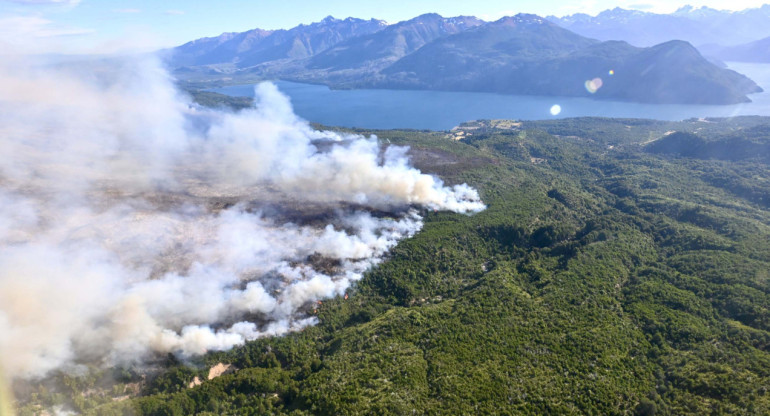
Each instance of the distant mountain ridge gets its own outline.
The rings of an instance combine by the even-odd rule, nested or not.
[[[660,14],[634,10],[628,10],[617,7],[613,9],[604,11],[595,16],[580,13],[562,17],[548,16],[549,20],[565,28],[584,36],[604,40],[624,40],[636,46],[652,46],[670,40],[685,40],[697,46],[710,44],[729,45],[742,44],[770,36],[770,5],[766,4],[762,6],[735,12],[702,7],[685,6],[670,14]]]
[[[761,63],[770,63],[770,36],[762,39],[744,44],[732,46],[706,45],[699,48],[705,55],[725,61]]]
[[[368,35],[352,38],[340,43],[313,57],[309,63],[308,68],[324,68],[331,67],[338,69],[359,67],[370,62],[384,61],[384,63],[393,62],[419,49],[430,42],[448,35],[457,33],[484,24],[483,20],[473,17],[460,16],[453,18],[444,18],[437,14],[426,14],[412,19],[391,25],[382,30]]]
[[[225,33],[217,37],[194,40],[173,49],[173,61],[178,65],[191,65],[234,64],[240,67],[256,65],[264,62],[281,59],[296,59],[312,56],[350,38],[376,32],[388,26],[384,21],[375,19],[367,20],[349,18],[342,20],[329,16],[320,22],[298,26],[292,29],[271,31],[256,29],[240,33]]]
[[[762,91],[753,81],[733,71],[718,67],[705,59],[687,42],[668,42],[649,48],[638,48],[619,41],[604,42],[582,36],[537,15],[520,14],[489,22],[466,16],[446,18],[436,14],[427,14],[389,26],[378,20],[344,19],[326,18],[321,22],[279,31],[255,30],[188,42],[170,52],[170,62],[179,78],[192,83],[231,82],[251,82],[261,79],[278,79],[325,84],[335,88],[379,88],[493,92],[513,94],[579,96],[654,103],[730,104],[749,101],[747,94]]]

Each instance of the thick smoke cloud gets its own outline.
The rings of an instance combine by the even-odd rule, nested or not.
[[[117,364],[135,362],[159,353],[173,353],[186,358],[212,350],[224,350],[262,336],[279,335],[316,323],[311,306],[318,300],[341,295],[400,240],[415,234],[423,226],[415,206],[469,213],[484,209],[476,191],[465,185],[450,186],[411,167],[403,147],[382,148],[376,139],[314,130],[295,115],[288,100],[270,83],[258,85],[256,108],[236,113],[201,109],[180,95],[162,68],[152,58],[122,62],[96,62],[90,67],[25,66],[23,62],[7,60],[0,67],[0,365],[14,377],[41,377],[53,370],[73,370],[83,363]]]

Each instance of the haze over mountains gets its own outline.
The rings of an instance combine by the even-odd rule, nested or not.
[[[671,14],[659,14],[635,10],[628,10],[617,7],[613,9],[604,11],[595,16],[580,13],[562,17],[549,16],[548,20],[581,35],[601,40],[623,40],[640,47],[651,46],[674,39],[687,41],[693,44],[707,56],[729,61],[758,62],[767,62],[770,57],[768,49],[770,34],[770,5],[766,4],[758,8],[753,8],[735,12],[704,7],[697,8],[690,6],[683,7]],[[765,39],[763,43],[755,44],[760,39]]]
[[[243,82],[276,78],[301,82],[320,83],[336,88],[376,88],[495,92],[513,94],[579,96],[653,103],[729,104],[750,101],[746,94],[762,91],[753,81],[735,72],[717,66],[705,59],[687,41],[666,42],[654,47],[640,48],[618,41],[601,42],[572,32],[536,15],[522,14],[490,22],[467,16],[445,18],[436,14],[425,14],[409,20],[390,25],[378,20],[344,19],[327,18],[320,22],[279,31],[254,30],[195,40],[170,51],[170,62],[179,78],[190,83]]]
[[[734,45],[753,41],[770,35],[770,5],[765,5],[759,8],[749,9],[737,12],[717,10],[706,7],[697,8],[686,6],[671,14],[659,14],[635,10],[628,10],[617,7],[613,9],[604,11],[595,16],[580,13],[562,17],[548,16],[549,20],[581,35],[602,40],[624,40],[636,46],[650,46],[674,39],[687,41],[697,46],[709,44]]]
[[[731,46],[709,45],[705,45],[699,48],[704,55],[715,57],[722,60],[729,61],[743,62],[764,63],[770,63],[770,36],[765,38],[755,41],[739,45]]]

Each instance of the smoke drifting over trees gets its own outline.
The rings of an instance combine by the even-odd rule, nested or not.
[[[203,109],[180,96],[166,72],[152,58],[103,64],[97,69],[32,65],[10,58],[0,65],[0,347],[0,363],[12,377],[39,378],[56,369],[76,369],[81,363],[115,364],[138,361],[157,353],[173,353],[185,357],[229,348],[261,336],[281,334],[314,324],[311,305],[318,300],[341,294],[400,240],[416,233],[423,226],[415,206],[469,213],[485,208],[476,191],[465,185],[446,186],[438,179],[410,167],[405,148],[382,148],[376,139],[314,130],[293,113],[289,100],[270,83],[257,86],[257,107],[237,113]]]

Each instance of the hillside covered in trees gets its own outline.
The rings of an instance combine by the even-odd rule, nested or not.
[[[608,119],[570,119],[541,122],[478,121],[451,132],[386,131],[368,132],[391,144],[408,145],[414,165],[451,183],[466,182],[479,189],[488,208],[475,216],[426,211],[423,231],[399,244],[384,263],[369,272],[348,296],[324,302],[316,310],[321,324],[283,337],[263,338],[227,352],[212,353],[191,364],[168,357],[151,371],[141,368],[94,370],[83,376],[59,375],[60,387],[49,384],[16,386],[21,415],[33,414],[43,407],[63,406],[90,415],[270,414],[319,415],[386,414],[600,414],[605,415],[770,414],[770,166],[766,155],[770,144],[770,118],[749,118],[672,122]],[[220,363],[231,364],[231,372],[206,381],[210,368]],[[681,141],[700,144],[704,151],[682,152]],[[718,149],[735,149],[735,156],[719,157]],[[752,148],[745,154],[729,142]]]

